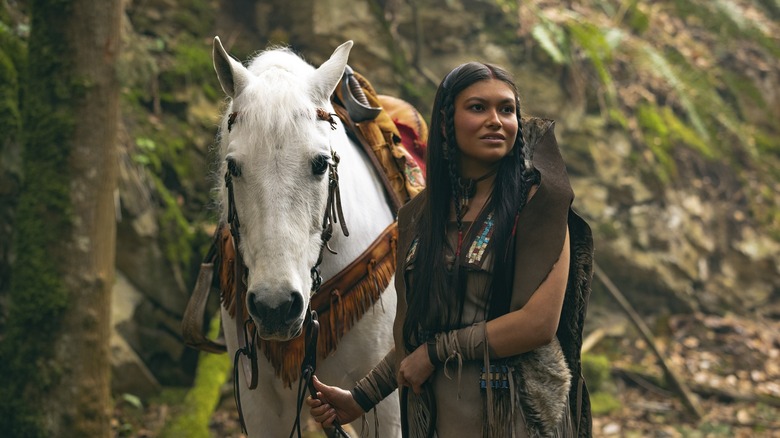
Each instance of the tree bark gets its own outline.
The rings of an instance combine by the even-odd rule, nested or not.
[[[66,34],[72,46],[74,80],[85,83],[85,94],[79,102],[74,102],[75,127],[69,165],[72,176],[70,190],[74,219],[71,236],[62,243],[68,256],[63,259],[63,278],[71,299],[68,311],[63,319],[61,335],[56,343],[55,362],[69,364],[69,374],[45,399],[46,411],[53,413],[51,420],[64,436],[110,436],[111,401],[110,396],[110,375],[111,291],[114,281],[116,226],[115,192],[117,188],[117,137],[119,117],[119,86],[117,72],[117,61],[121,44],[120,34],[122,7],[122,0],[73,0],[73,18],[65,23]]]
[[[0,424],[9,436],[110,436],[111,413],[109,344],[111,315],[110,300],[114,277],[116,219],[114,201],[117,176],[117,144],[119,87],[116,66],[120,45],[121,0],[32,0],[30,8],[32,18],[29,45],[28,91],[24,103],[22,164],[24,176],[17,215],[14,243],[17,256],[13,269],[7,334],[2,341],[2,370],[10,381],[2,385],[4,402],[0,402]]]

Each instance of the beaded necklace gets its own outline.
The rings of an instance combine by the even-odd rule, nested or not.
[[[456,221],[458,229],[458,238],[455,256],[456,260],[459,258],[462,247],[464,233],[463,228],[462,219],[468,209],[468,205],[469,199],[473,198],[476,193],[477,185],[480,182],[495,174],[498,170],[497,167],[476,179],[464,178],[458,177],[456,182],[458,189],[458,199],[455,201],[460,203],[460,208],[456,209]],[[490,200],[486,200],[477,216],[481,215],[481,211]],[[470,224],[469,231],[471,226]]]

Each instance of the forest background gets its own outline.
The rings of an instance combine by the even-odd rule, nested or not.
[[[437,82],[453,65],[474,59],[503,65],[517,77],[524,113],[556,119],[556,131],[577,197],[574,206],[593,226],[598,268],[586,326],[585,372],[593,394],[596,436],[780,436],[780,109],[780,3],[776,0],[584,0],[580,1],[440,0],[195,0],[184,2],[173,0],[1,0],[0,5],[0,375],[0,430],[17,436],[239,436],[226,356],[201,355],[183,345],[178,326],[216,220],[211,197],[217,120],[225,102],[211,65],[211,40],[219,34],[231,53],[243,60],[270,45],[287,45],[317,65],[342,41],[353,39],[350,65],[369,79],[380,93],[406,98],[427,116]]]

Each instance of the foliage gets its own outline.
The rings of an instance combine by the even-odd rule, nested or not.
[[[517,13],[521,20],[520,34],[525,32],[551,61],[585,74],[584,88],[589,92],[593,90],[606,120],[628,130],[638,151],[637,171],[653,175],[662,183],[682,183],[686,176],[677,174],[677,163],[684,148],[707,160],[725,162],[750,186],[747,175],[754,175],[763,187],[777,184],[780,165],[780,128],[776,122],[780,114],[775,102],[768,101],[774,94],[765,78],[780,76],[780,27],[775,19],[779,7],[770,1],[704,0],[668,0],[652,3],[633,0],[589,0],[568,8],[546,1],[517,2],[495,0],[506,13]],[[780,237],[780,214],[763,206],[776,204],[776,198],[751,187],[748,197],[753,215]]]

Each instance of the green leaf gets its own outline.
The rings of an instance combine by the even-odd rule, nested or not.
[[[555,34],[559,32],[562,34],[562,30],[553,28],[548,25],[541,23],[535,25],[532,31],[532,35],[546,53],[550,56],[552,60],[558,64],[568,64],[567,59],[556,41],[562,39],[562,35],[560,35],[556,38]]]
[[[137,409],[143,409],[143,404],[141,400],[138,396],[131,394],[127,393],[123,393],[122,396],[123,401],[124,401]]]

